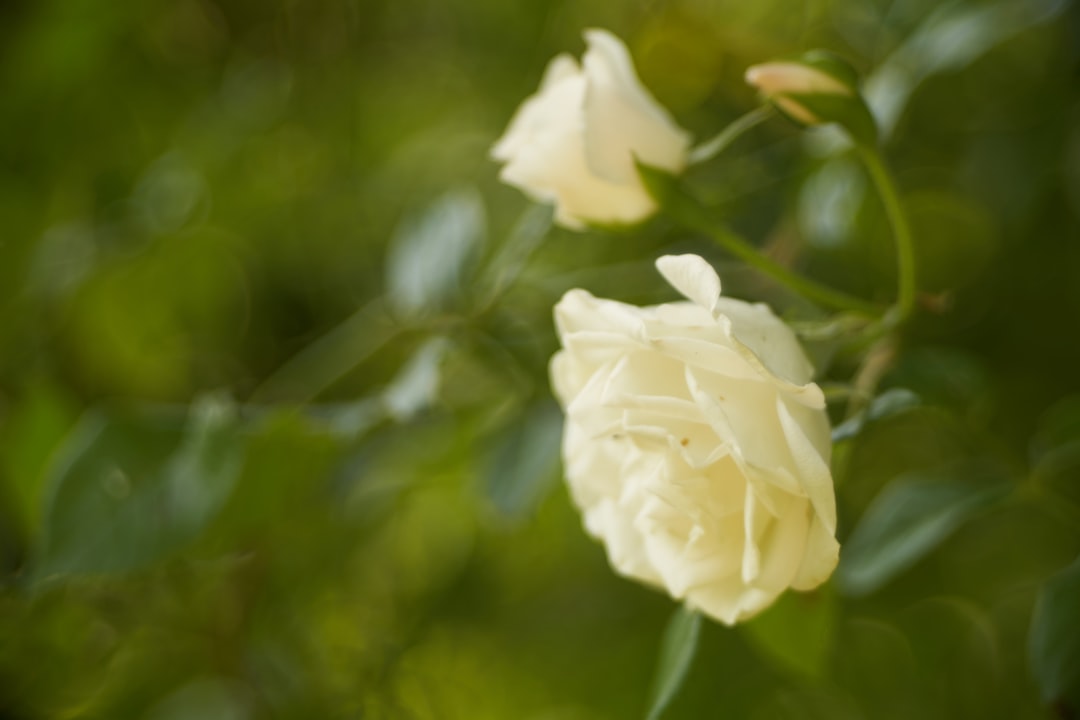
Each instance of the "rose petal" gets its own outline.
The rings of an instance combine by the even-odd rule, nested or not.
[[[576,60],[568,54],[560,54],[549,62],[538,91],[523,102],[511,120],[506,131],[491,149],[491,158],[502,161],[509,161],[537,135],[554,123],[561,125],[570,125],[565,121],[574,114],[574,104],[580,105],[583,100],[584,85],[583,78],[574,85],[573,80],[581,77],[581,70]],[[574,87],[565,95],[560,95],[556,88],[561,85]]]
[[[796,574],[790,583],[793,589],[804,591],[816,588],[828,579],[838,564],[840,545],[816,514],[811,521],[807,533],[802,561]]]
[[[666,255],[657,259],[655,265],[662,276],[677,290],[688,299],[713,314],[721,294],[721,282],[714,268],[700,256],[691,254],[682,255]]]
[[[797,470],[796,475],[803,487],[817,515],[828,532],[834,534],[836,529],[836,516],[835,499],[830,469],[828,464],[795,419],[782,398],[778,398],[776,407],[779,419]]]
[[[584,32],[588,47],[583,59],[583,71],[586,78],[584,141],[587,165],[592,172],[611,183],[637,185],[639,181],[634,163],[635,158],[652,166],[679,173],[684,167],[689,138],[649,93],[637,78],[629,52],[619,39],[607,31],[594,29]]]

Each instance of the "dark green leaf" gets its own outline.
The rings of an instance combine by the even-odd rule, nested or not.
[[[865,425],[871,422],[900,413],[918,405],[921,401],[916,394],[903,388],[894,388],[886,391],[874,398],[865,409],[834,428],[832,434],[833,443],[853,438],[862,430]]]
[[[482,200],[474,189],[451,191],[438,199],[418,217],[407,219],[401,226],[390,244],[387,271],[387,285],[390,301],[398,312],[406,316],[442,308],[458,290],[465,268],[485,239],[485,215]]]
[[[943,4],[926,17],[914,33],[882,63],[867,80],[865,93],[883,128],[883,135],[888,136],[895,126],[915,89],[927,78],[938,73],[953,71],[965,67],[996,46],[1025,29],[1053,19],[1069,5],[1062,0],[1030,0],[1023,2],[999,2],[982,4],[956,3]]]
[[[194,539],[224,505],[239,473],[243,453],[234,406],[218,397],[205,397],[195,402],[183,427],[157,420],[88,413],[63,448],[49,478],[51,493],[45,512],[43,536],[33,574],[35,580],[69,574],[124,572],[150,564]]]
[[[525,210],[486,269],[486,280],[490,287],[490,296],[495,297],[513,283],[523,270],[532,254],[545,239],[552,225],[553,212],[550,206],[539,204],[532,204]]]
[[[1080,624],[1077,620],[1080,609],[1080,558],[1073,564],[1048,580],[1040,591],[1033,615],[1028,645],[1031,667],[1040,687],[1043,701],[1064,709],[1061,717],[1072,717],[1072,712],[1080,711]]]
[[[679,690],[689,670],[696,651],[700,629],[701,617],[698,612],[685,606],[680,606],[673,615],[666,628],[660,653],[659,662],[654,679],[647,720],[659,720]]]
[[[489,497],[500,513],[513,518],[527,514],[541,498],[555,477],[559,458],[562,427],[562,413],[554,403],[549,400],[534,405],[502,434],[492,455],[487,474],[486,486]]]
[[[961,463],[934,471],[910,473],[893,480],[872,503],[844,545],[837,577],[841,589],[848,595],[856,596],[872,593],[932,550],[968,519],[1004,497],[1011,490],[998,471],[984,464]]]
[[[1075,446],[1080,443],[1080,396],[1071,396],[1062,399],[1044,413],[1039,422],[1030,444],[1030,454],[1033,466],[1045,462],[1056,464],[1062,461],[1054,458],[1072,457],[1076,452]]]
[[[787,592],[766,612],[741,627],[752,644],[770,660],[780,667],[813,678],[822,678],[833,645],[836,614],[836,602],[830,588],[826,587],[810,594]]]
[[[822,123],[834,122],[842,126],[858,145],[871,146],[876,145],[878,132],[875,120],[862,97],[858,95],[848,95],[829,93],[804,94],[800,93],[783,93],[782,97],[801,106]],[[777,105],[779,111],[784,112],[783,106]],[[800,118],[791,118],[802,125]]]
[[[1080,396],[1073,395],[1062,399],[1046,412],[1040,419],[1037,430],[1032,440],[1032,452],[1034,457],[1038,457],[1043,453],[1061,445],[1080,439]]]
[[[421,345],[401,369],[382,394],[382,401],[387,413],[398,421],[407,421],[432,404],[436,398],[440,386],[442,362],[449,347],[449,341],[443,336],[431,338]]]

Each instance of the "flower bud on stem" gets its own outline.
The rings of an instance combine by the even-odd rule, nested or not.
[[[917,290],[914,248],[909,225],[893,181],[881,157],[875,120],[858,88],[858,74],[854,68],[836,55],[821,50],[813,50],[796,59],[770,62],[750,67],[746,74],[747,82],[761,91],[763,97],[791,119],[805,126],[833,123],[839,124],[853,141],[883,203],[894,235],[897,249],[898,285],[897,313],[890,320],[890,328],[904,322],[914,310]]]

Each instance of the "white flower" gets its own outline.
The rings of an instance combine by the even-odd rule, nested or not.
[[[656,261],[660,273],[690,301],[642,308],[595,297],[583,290],[570,290],[555,307],[556,325],[563,347],[551,361],[552,388],[566,412],[562,454],[571,495],[583,513],[586,530],[605,544],[610,562],[619,573],[659,587],[723,623],[732,624],[763,610],[788,588],[810,590],[828,579],[838,560],[834,490],[829,465],[831,441],[823,394],[811,380],[812,369],[792,332],[766,306],[720,297],[720,280],[711,266],[697,255],[665,256]]]
[[[581,66],[570,55],[559,55],[550,62],[538,92],[524,101],[501,139],[492,148],[492,158],[506,163],[500,174],[502,180],[521,189],[538,201],[555,203],[557,223],[578,230],[587,223],[628,224],[643,220],[657,209],[638,177],[633,159],[678,174],[685,166],[690,138],[644,88],[637,77],[627,47],[610,32],[594,29],[585,32],[588,47]]]

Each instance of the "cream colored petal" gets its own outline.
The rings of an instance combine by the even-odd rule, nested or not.
[[[804,548],[813,513],[807,501],[802,498],[789,497],[782,506],[780,515],[772,519],[768,529],[758,541],[763,560],[760,573],[751,583],[755,588],[778,594],[789,588],[804,559]]]
[[[607,31],[594,29],[585,32],[588,48],[583,59],[583,71],[587,80],[585,100],[585,143],[588,165],[593,173],[611,182],[621,184],[638,184],[634,157],[650,165],[678,173],[684,168],[690,139],[642,85],[635,72],[629,52],[619,39]]]
[[[589,222],[614,224],[637,222],[655,212],[656,205],[639,183],[613,183],[595,174],[587,165],[583,108],[586,87],[584,77],[568,69],[552,71],[555,79],[543,92],[524,103],[507,134],[493,149],[494,156],[506,162],[499,179],[520,189],[536,200],[556,203],[555,219],[559,224],[572,229],[581,229]]]
[[[810,94],[832,94],[850,96],[852,92],[851,88],[827,73],[798,62],[780,61],[760,64],[749,67],[745,74],[746,82],[762,91],[767,97],[779,93]]]
[[[579,80],[577,87],[566,97],[562,97],[556,87],[576,77],[581,78],[581,70],[576,60],[567,54],[557,56],[548,64],[539,90],[524,101],[515,113],[502,137],[492,146],[491,155],[496,160],[509,161],[539,132],[543,131],[552,121],[560,121],[571,115],[583,112],[584,84]]]
[[[796,467],[796,476],[800,481],[817,515],[828,533],[835,534],[836,526],[836,512],[834,486],[827,458],[823,457],[796,420],[782,398],[778,398],[776,406],[778,416]]]
[[[565,173],[557,190],[557,206],[555,219],[560,224],[571,229],[578,229],[573,225],[594,224],[605,225],[634,224],[651,216],[657,209],[656,203],[639,184],[613,184],[591,174],[582,161],[581,166]]]
[[[838,564],[840,547],[833,535],[825,527],[820,518],[815,515],[808,528],[803,559],[796,574],[791,583],[793,589],[804,591],[816,588],[829,578]]]
[[[647,325],[658,327],[656,335],[672,335],[673,329],[678,328],[680,332],[699,334],[703,337],[708,336],[720,336],[716,321],[712,314],[706,309],[692,302],[682,301],[643,308]]]
[[[710,520],[707,528],[702,523],[703,517],[699,511],[700,499],[681,494],[676,486],[667,485],[657,494],[650,485],[650,497],[645,503],[635,525],[641,534],[652,565],[663,578],[664,585],[675,598],[682,598],[691,588],[738,573],[741,541],[739,516],[731,516],[718,522]]]
[[[751,351],[770,372],[795,385],[804,385],[812,379],[813,367],[807,358],[793,331],[765,305],[760,303],[753,304],[730,298],[719,298],[715,310],[730,321],[730,331],[734,337]]]
[[[575,372],[573,360],[565,351],[558,351],[551,359],[549,363],[549,378],[554,396],[564,408],[577,393],[588,378],[581,376]]]
[[[736,335],[733,322],[724,313],[729,307],[721,296],[717,305],[719,313],[715,326],[696,328],[666,327],[651,320],[648,315],[642,316],[643,328],[652,345],[662,352],[689,365],[733,378],[765,381],[797,402],[813,408],[823,408],[825,404],[824,395],[815,383],[798,384],[771,370],[752,348]],[[801,377],[810,374],[809,365],[792,333],[790,344],[781,333],[774,336],[768,333],[763,342],[759,337],[762,324],[755,325],[742,322],[743,330],[749,341],[758,345],[762,352],[770,352],[778,356],[788,353],[789,358],[771,357],[770,362],[785,374]],[[791,332],[779,320],[773,318],[786,334]],[[685,315],[687,311],[679,310],[679,315]]]
[[[771,516],[755,498],[752,488],[748,486],[746,491],[744,513],[744,542],[741,569],[741,578],[744,584],[751,585],[756,580],[761,571],[761,554],[758,544],[759,538],[764,534],[766,524],[770,522]]]
[[[574,289],[566,292],[554,308],[555,325],[559,337],[563,338],[582,331],[598,331],[616,333],[632,339],[643,339],[645,333],[640,309],[626,304],[595,297],[585,290]]]
[[[777,595],[748,587],[737,577],[720,579],[706,586],[698,587],[687,593],[687,603],[722,623],[731,626],[756,614],[772,603]]]
[[[605,362],[614,356],[633,352],[641,347],[641,341],[624,333],[599,330],[579,330],[563,336],[562,343],[567,353],[573,356],[576,362],[593,365]]]
[[[714,268],[700,256],[692,254],[666,255],[656,259],[656,267],[665,280],[689,300],[711,313],[715,310],[721,294],[721,282]]]
[[[596,537],[603,539],[609,562],[619,574],[639,580],[649,584],[658,585],[662,584],[662,578],[651,565],[648,555],[643,546],[643,538],[633,525],[634,514],[629,508],[617,506],[613,501],[606,501],[586,513],[586,529]]]
[[[776,417],[776,393],[770,384],[759,381],[736,381],[711,375],[696,369],[687,368],[687,381],[694,399],[710,422],[726,444],[730,444],[747,463],[766,468],[785,466],[790,462],[783,431]]]

